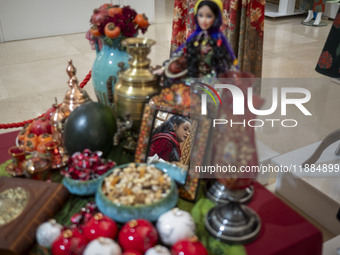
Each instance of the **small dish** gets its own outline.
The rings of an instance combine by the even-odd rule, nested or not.
[[[88,196],[93,195],[97,192],[99,183],[103,180],[101,175],[100,177],[86,181],[72,179],[67,177],[64,177],[62,181],[63,185],[68,189],[71,194],[82,196]]]
[[[55,158],[51,163],[49,167],[52,169],[58,169],[63,167],[67,164],[69,157],[65,152],[63,147],[58,147],[58,149],[60,153],[60,155],[55,156]],[[29,151],[25,150],[25,153],[28,155],[34,155],[38,154],[38,152],[36,151]],[[15,142],[16,146],[17,146],[19,147],[23,145],[19,143],[19,139],[17,135]],[[39,153],[46,157],[47,157],[51,154],[45,153]]]
[[[10,175],[14,177],[20,177],[24,176],[24,172],[22,168],[18,167],[15,163],[11,162],[13,163],[8,164],[5,169],[6,172]]]
[[[51,172],[47,171],[49,170],[52,164],[51,160],[48,158],[46,158],[38,156],[34,156],[24,161],[22,166],[24,171],[24,174],[28,177],[34,179],[42,180],[46,180]]]
[[[178,192],[176,184],[174,180],[170,178],[171,180],[171,185],[168,194],[163,198],[159,200],[148,205],[126,205],[119,203],[115,203],[106,196],[103,191],[102,187],[104,183],[105,178],[112,174],[115,171],[126,167],[130,164],[126,164],[124,165],[118,166],[104,174],[99,185],[98,186],[98,190],[95,197],[96,205],[100,211],[114,220],[118,222],[123,223],[127,222],[131,220],[140,218],[148,220],[155,223],[159,217],[159,216],[176,206],[178,199]],[[144,164],[153,166],[160,171],[163,171],[153,164]],[[143,163],[136,164],[136,166],[142,165]]]
[[[171,64],[179,59],[181,57],[175,57],[165,65],[165,75],[170,78],[178,78],[182,77],[188,73],[188,69],[185,69],[178,73],[174,74],[170,72],[169,68]]]

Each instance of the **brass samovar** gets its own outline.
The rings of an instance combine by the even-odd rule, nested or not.
[[[129,38],[122,41],[122,45],[126,47],[127,51],[132,57],[129,61],[130,67],[125,70],[121,70],[118,75],[119,79],[114,89],[114,102],[116,114],[118,119],[117,121],[123,123],[125,122],[130,124],[129,130],[136,134],[139,133],[144,106],[149,100],[151,96],[159,93],[160,89],[158,79],[152,72],[150,65],[150,59],[146,58],[150,51],[151,46],[155,44],[155,40],[144,38]]]

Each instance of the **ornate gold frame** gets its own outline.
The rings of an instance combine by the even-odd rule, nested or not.
[[[189,117],[198,122],[196,132],[192,138],[193,140],[191,155],[195,160],[195,164],[203,165],[206,147],[209,136],[211,123],[205,118],[201,118],[197,115],[190,114],[190,100],[199,100],[198,94],[195,98],[190,97],[190,89],[191,88],[182,83],[172,85],[170,88],[162,89],[159,95],[154,96],[150,99],[149,103],[145,105],[136,152],[135,155],[135,162],[145,162],[150,138],[155,117],[158,111],[162,111]],[[193,167],[189,166],[189,173],[187,177],[185,185],[179,187],[179,196],[184,199],[191,201],[196,200],[199,183],[199,173],[195,173]]]

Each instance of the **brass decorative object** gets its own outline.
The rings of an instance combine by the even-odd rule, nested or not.
[[[67,66],[66,71],[69,77],[68,84],[70,88],[66,93],[63,101],[60,105],[56,110],[56,112],[52,115],[51,120],[52,131],[53,139],[57,141],[62,145],[63,124],[72,111],[84,103],[91,100],[86,91],[82,89],[78,86],[78,81],[76,77],[76,69],[73,65],[72,60],[70,59]],[[56,104],[57,106],[57,99],[55,99]]]
[[[7,189],[0,193],[0,205],[1,203],[0,212],[0,227],[12,221],[20,215],[26,207],[28,203],[30,197],[28,192],[24,189],[20,187],[16,187],[18,188],[13,188]]]
[[[66,70],[70,78],[68,82],[68,84],[70,88],[65,95],[63,103],[59,106],[59,116],[58,120],[61,121],[69,116],[71,112],[79,106],[87,101],[91,100],[88,95],[86,91],[78,87],[78,81],[75,75],[76,75],[76,68],[73,66],[71,58],[68,62],[68,65]]]
[[[52,116],[51,118],[51,122],[52,134],[53,140],[58,141],[61,145],[63,141],[63,125],[61,121],[63,120],[63,116],[60,112],[59,107],[57,107],[55,112]],[[55,104],[58,106],[57,98],[55,98]]]
[[[152,69],[150,67],[150,59],[146,58],[150,51],[151,46],[155,44],[155,40],[144,38],[129,38],[122,41],[122,46],[126,47],[128,52],[132,57],[129,61],[130,67],[124,70],[123,67],[119,74],[119,79],[117,84],[115,85],[114,98],[115,111],[117,118],[121,123],[128,122],[130,126],[129,131],[131,131],[130,142],[130,149],[134,149],[138,135],[141,123],[144,106],[152,96],[159,93],[160,89],[158,78],[152,73]],[[126,128],[122,128],[126,132]]]

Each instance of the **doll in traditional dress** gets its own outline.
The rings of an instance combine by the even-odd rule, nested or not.
[[[304,9],[308,11],[308,14],[305,20],[303,20],[302,24],[306,25],[310,25],[309,23],[311,22],[314,17],[314,12],[318,13],[317,14],[315,19],[312,24],[314,26],[319,26],[321,22],[322,15],[325,10],[325,0],[302,0],[300,4],[303,10]]]
[[[186,41],[186,42],[177,49],[165,67],[165,73],[167,77],[172,78],[186,77],[195,78],[206,76],[218,77],[218,75],[223,73],[228,70],[237,69],[237,60],[233,51],[226,38],[220,30],[222,22],[221,14],[223,10],[223,3],[219,0],[198,0],[194,8],[195,22],[197,24],[197,28],[194,32]]]
[[[191,127],[191,123],[189,119],[185,117],[178,115],[174,115],[157,127],[152,134],[150,147],[148,155],[148,162],[156,160],[162,160],[170,162],[179,162],[181,157],[181,153],[180,144],[186,140],[190,134]]]

